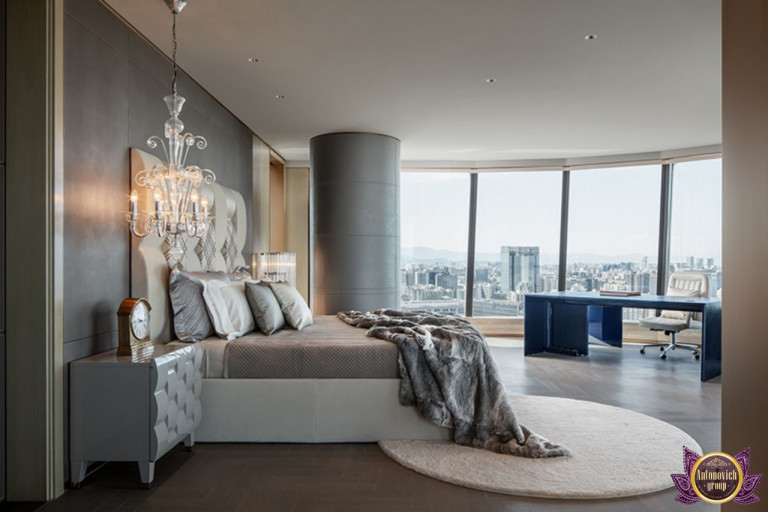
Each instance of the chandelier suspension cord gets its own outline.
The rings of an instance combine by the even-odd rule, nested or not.
[[[173,42],[172,56],[173,64],[172,90],[172,94],[175,95],[177,94],[177,64],[176,60],[177,52],[177,42],[176,19],[177,12],[173,11],[173,26],[172,30]]]

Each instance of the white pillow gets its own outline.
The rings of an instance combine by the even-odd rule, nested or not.
[[[692,312],[669,310],[663,310],[660,316],[666,318],[687,321],[691,313]],[[696,297],[700,296],[700,290],[667,289],[666,296],[691,297]]]
[[[294,287],[287,283],[281,282],[268,282],[269,286],[272,290],[278,301],[286,321],[294,329],[300,330],[312,324],[313,322],[312,313],[301,295]]]
[[[203,297],[215,330],[219,336],[228,340],[233,340],[255,329],[255,323],[244,290],[245,281],[222,281],[212,280],[204,282]]]

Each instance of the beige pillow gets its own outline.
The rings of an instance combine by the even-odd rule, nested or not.
[[[310,310],[300,293],[290,284],[282,282],[272,282],[268,283],[279,303],[286,321],[292,328],[299,330],[313,324],[312,314]]]
[[[662,310],[660,317],[679,320],[687,320],[692,312],[669,310]],[[697,297],[701,296],[699,290],[691,290],[669,289],[666,294],[668,296]]]

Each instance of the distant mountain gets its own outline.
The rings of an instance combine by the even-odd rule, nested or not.
[[[406,263],[438,263],[461,262],[465,262],[467,256],[465,252],[435,249],[427,247],[419,247],[407,248],[403,247],[401,250],[401,262]],[[484,257],[487,256],[489,261],[493,261],[490,259],[492,256],[494,262],[499,260],[499,254],[493,256],[485,253]]]
[[[420,246],[411,248],[401,247],[401,263],[407,263],[424,264],[435,263],[466,262],[466,252],[443,250]],[[627,254],[615,256],[610,256],[586,253],[569,254],[568,263],[605,263],[640,262],[645,255],[639,254]],[[490,253],[479,252],[475,256],[476,265],[483,262],[500,263],[500,252]],[[557,264],[558,260],[558,255],[550,253],[542,253],[540,257],[540,264],[545,265]]]

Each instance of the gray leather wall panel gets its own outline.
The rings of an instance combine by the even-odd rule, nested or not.
[[[5,225],[6,221],[5,204],[5,99],[5,18],[6,0],[0,0],[0,7],[0,137],[0,503],[5,502],[5,470],[6,466],[5,437],[5,369],[6,365],[5,358]]]
[[[65,0],[64,56],[64,363],[117,346],[116,311],[121,300],[130,295],[130,240],[127,226],[120,212],[126,209],[130,190],[129,147],[136,147],[147,150],[146,141],[151,134],[161,136],[168,112],[161,98],[169,93],[172,70],[170,62],[125,25],[97,0]],[[190,152],[189,162],[212,169],[221,184],[238,190],[244,196],[249,213],[251,206],[252,132],[188,77],[180,72],[178,91],[188,99],[180,116],[189,132],[207,137],[210,146],[202,151]],[[246,247],[252,246],[249,232]]]
[[[115,311],[121,300],[127,296],[129,280],[129,238],[118,211],[121,206],[125,209],[128,177],[128,150],[118,147],[118,141],[127,141],[129,126],[125,115],[129,112],[128,96],[121,94],[130,77],[130,64],[123,59],[115,58],[115,50],[69,15],[65,19],[66,46],[78,51],[65,51],[65,60],[64,233],[64,338],[66,342],[116,330]]]
[[[5,333],[5,224],[6,220],[5,203],[5,189],[6,177],[5,162],[0,163],[0,333]],[[0,369],[0,386],[4,385],[4,365]],[[0,130],[0,138],[5,139],[5,130]],[[0,103],[4,102],[4,96],[0,98]],[[3,410],[0,410],[1,415]]]
[[[397,293],[399,269],[399,182],[400,164],[398,140],[384,135],[361,133],[333,133],[312,138],[310,145],[311,175],[311,243],[313,255],[312,284],[314,314],[332,314],[338,311],[351,309],[370,310],[398,305]]]
[[[121,54],[126,55],[128,51],[129,35],[133,33],[131,29],[122,22],[118,17],[111,15],[105,16],[105,7],[98,2],[88,0],[65,0],[65,12],[68,17],[76,21]]]
[[[5,90],[5,40],[5,0],[0,1],[0,45],[2,49],[0,52],[0,135],[0,161],[4,164],[6,159],[5,154],[5,99],[6,95]]]

